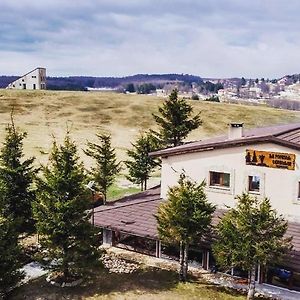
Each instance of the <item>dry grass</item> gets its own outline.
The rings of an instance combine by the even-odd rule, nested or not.
[[[120,159],[124,159],[126,150],[135,139],[139,132],[155,126],[152,116],[164,100],[153,96],[139,95],[128,95],[112,93],[106,93],[51,91],[20,91],[0,90],[0,142],[3,141],[5,125],[9,122],[10,111],[14,106],[15,116],[15,121],[18,127],[28,132],[28,136],[25,142],[25,151],[28,156],[37,156],[37,162],[46,163],[53,136],[60,142],[66,133],[66,128],[70,128],[73,137],[80,149],[85,148],[86,140],[95,141],[95,134],[102,131],[111,133],[113,144],[116,148]],[[203,126],[193,132],[189,138],[193,140],[225,132],[229,121],[243,121],[247,127],[259,126],[280,123],[300,121],[300,113],[296,112],[263,107],[247,106],[230,104],[212,103],[200,101],[191,101],[195,112],[200,112],[203,120]],[[88,167],[91,163],[86,156],[81,153],[85,163]]]

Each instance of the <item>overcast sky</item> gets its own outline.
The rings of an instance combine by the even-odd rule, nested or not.
[[[21,75],[38,66],[46,67],[48,76],[90,75],[95,76],[122,76],[140,73],[186,73],[208,77],[255,77],[277,78],[287,74],[300,73],[300,1],[296,0],[158,0],[0,0],[0,75]]]

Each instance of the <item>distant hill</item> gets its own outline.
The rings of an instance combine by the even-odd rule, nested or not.
[[[189,84],[195,83],[199,85],[203,84],[202,78],[198,76],[186,74],[137,74],[132,76],[120,77],[101,77],[81,76],[59,77],[47,77],[47,89],[54,90],[84,90],[88,87],[95,88],[114,88],[112,89],[124,88],[127,84],[132,83],[136,85],[138,84],[149,83],[153,84],[157,88],[162,88],[166,84],[178,83]],[[0,88],[4,88],[11,82],[17,79],[19,76],[0,76]]]
[[[5,88],[9,85],[8,84],[14,81],[20,77],[16,76],[0,76],[0,88]]]

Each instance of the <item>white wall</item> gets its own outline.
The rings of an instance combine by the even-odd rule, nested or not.
[[[236,204],[235,196],[240,194],[248,189],[248,176],[255,175],[260,176],[261,183],[260,194],[255,196],[270,198],[272,205],[279,213],[284,215],[288,220],[300,221],[300,200],[298,200],[298,181],[300,181],[300,152],[292,149],[274,144],[262,144],[258,145],[250,145],[246,146],[185,154],[177,155],[162,159],[161,195],[165,199],[169,187],[177,184],[178,178],[183,168],[187,175],[200,183],[204,179],[208,185],[209,181],[209,171],[216,171],[230,173],[231,181],[229,189],[210,187],[207,185],[206,189],[208,200],[215,204],[220,208],[225,208],[225,205],[231,207]],[[289,170],[247,165],[245,161],[246,149],[277,152],[292,153],[296,154],[296,159],[295,170]]]

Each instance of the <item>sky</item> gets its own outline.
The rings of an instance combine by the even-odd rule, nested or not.
[[[207,78],[227,78],[231,77],[260,78],[279,78],[287,74],[300,73],[300,1],[296,0],[171,0],[0,0],[0,75],[21,75],[39,66],[46,67],[48,76],[69,76],[76,75],[99,76],[124,76],[145,73],[180,73],[197,75]]]

